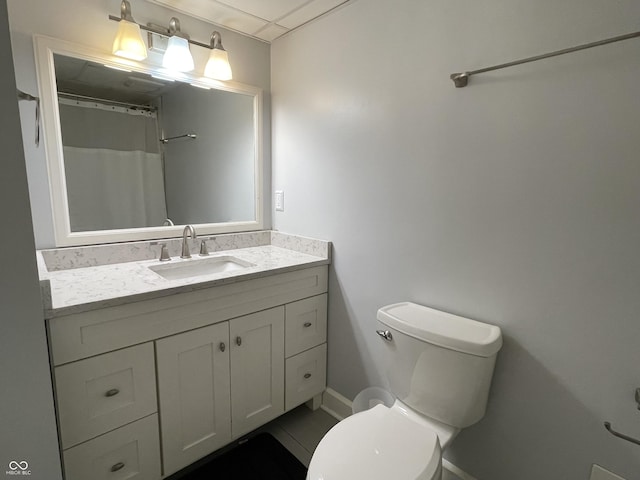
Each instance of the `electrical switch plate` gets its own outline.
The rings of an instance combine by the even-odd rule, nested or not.
[[[276,191],[275,192],[275,210],[278,211],[284,211],[284,191],[282,190],[278,190]]]

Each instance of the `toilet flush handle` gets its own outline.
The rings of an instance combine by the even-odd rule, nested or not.
[[[376,333],[382,338],[387,341],[391,341],[392,339],[392,335],[390,331],[388,330],[376,330]]]

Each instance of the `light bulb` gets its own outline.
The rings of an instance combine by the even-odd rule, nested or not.
[[[141,34],[140,27],[135,23],[122,19],[119,23],[118,31],[114,41],[112,51],[114,55],[138,61],[144,60],[147,56],[147,50]]]
[[[189,44],[187,39],[175,35],[169,38],[167,49],[163,57],[162,65],[165,69],[181,72],[187,72],[194,69],[194,61],[189,48]]]
[[[229,62],[227,53],[224,49],[215,48],[211,50],[209,59],[206,65],[204,75],[210,78],[220,80],[228,80],[232,79],[232,71]]]

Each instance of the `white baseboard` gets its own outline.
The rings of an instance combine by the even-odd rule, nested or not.
[[[343,420],[352,414],[352,403],[350,400],[331,388],[327,388],[322,395],[322,403],[320,408],[335,418],[340,421]],[[442,460],[443,467],[460,480],[477,480],[476,478],[463,471],[445,459]]]
[[[596,464],[593,464],[591,473],[590,480],[624,480],[623,478],[611,472]]]
[[[451,463],[447,460],[443,458],[442,461],[443,468],[455,476],[456,479],[465,480],[477,480],[476,478],[465,472]]]
[[[322,401],[321,408],[339,421],[343,420],[352,414],[352,402],[331,388],[327,388],[322,395]]]

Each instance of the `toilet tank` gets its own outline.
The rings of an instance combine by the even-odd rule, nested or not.
[[[503,344],[499,327],[443,312],[427,307],[408,302],[385,306],[379,310],[377,316],[380,336],[385,346],[384,367],[391,391],[401,401],[413,409],[429,417],[458,428],[464,428],[477,422],[484,416],[497,353]]]

